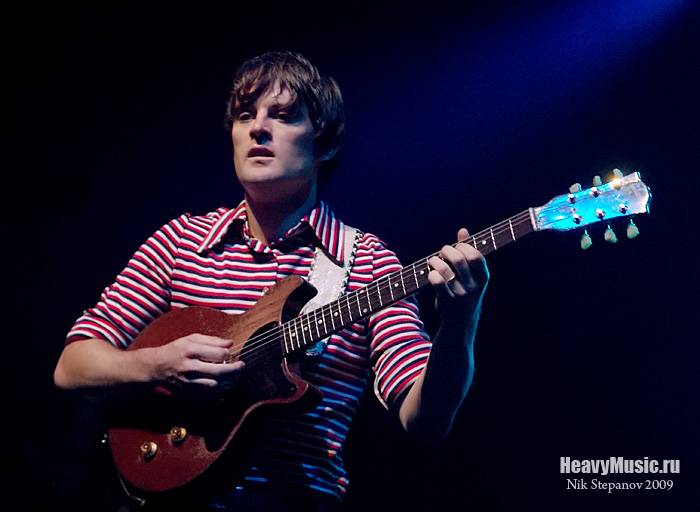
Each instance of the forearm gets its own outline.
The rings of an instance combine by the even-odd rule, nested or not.
[[[434,339],[429,359],[422,373],[407,394],[399,410],[399,418],[405,430],[414,437],[426,443],[434,444],[440,441],[449,433],[456,414],[466,396],[472,381],[474,369],[474,341],[481,310],[481,304],[489,277],[488,269],[481,253],[469,244],[459,243],[455,246],[444,246],[439,254],[428,259],[431,269],[428,278],[436,291],[436,307],[443,320],[440,329]],[[466,229],[459,229],[457,240],[467,240],[468,236]]]
[[[449,433],[456,414],[464,400],[472,383],[474,370],[474,334],[476,323],[476,317],[472,324],[464,328],[451,328],[444,324],[435,336],[430,356],[425,368],[407,394],[399,410],[399,418],[404,429],[413,437],[426,444],[437,444]]]
[[[152,364],[143,350],[128,351],[117,348],[105,340],[97,339],[84,339],[68,344],[64,349],[57,364],[54,374],[54,381],[57,386],[64,389],[99,388],[117,386],[127,384],[145,384],[152,380]]]

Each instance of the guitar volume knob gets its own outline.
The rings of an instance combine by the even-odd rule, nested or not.
[[[141,445],[140,449],[143,456],[146,460],[150,460],[156,455],[158,448],[157,444],[153,441],[146,441]]]
[[[185,427],[173,427],[170,431],[171,438],[174,443],[180,443],[184,441],[187,435],[187,431]]]

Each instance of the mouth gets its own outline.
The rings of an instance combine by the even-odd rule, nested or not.
[[[248,153],[248,158],[259,157],[274,157],[274,153],[266,147],[257,146],[250,149]]]

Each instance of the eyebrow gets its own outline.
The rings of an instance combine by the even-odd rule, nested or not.
[[[271,97],[275,100],[270,107],[276,109],[276,111],[285,110],[292,116],[296,117],[302,115],[305,104],[298,94],[295,95],[291,94],[291,90],[287,88],[290,92],[290,100],[286,102],[279,101],[279,97],[283,90]],[[233,111],[234,115],[238,114],[244,109],[249,109],[266,94],[270,87],[263,91],[251,91],[247,94],[237,98]]]

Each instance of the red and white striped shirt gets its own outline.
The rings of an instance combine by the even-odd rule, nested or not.
[[[112,285],[105,289],[98,304],[84,313],[69,332],[67,342],[93,337],[107,340],[118,347],[126,348],[142,329],[165,312],[189,306],[208,306],[233,314],[240,314],[251,308],[267,289],[283,278],[292,275],[308,277],[316,246],[322,247],[339,262],[343,263],[344,225],[322,201],[281,239],[267,246],[250,236],[244,202],[234,209],[221,208],[204,216],[183,215],[162,227],[140,247]],[[323,399],[316,409],[307,413],[284,414],[261,425],[241,476],[232,478],[232,485],[255,486],[259,483],[267,488],[299,494],[343,498],[348,482],[342,459],[342,448],[353,416],[372,370],[374,374],[375,392],[383,403],[391,404],[410,387],[425,365],[431,346],[418,315],[416,302],[410,299],[401,301],[331,336],[321,357],[303,367],[303,377],[323,391]],[[374,235],[360,232],[346,291],[351,292],[401,268],[396,256]]]

